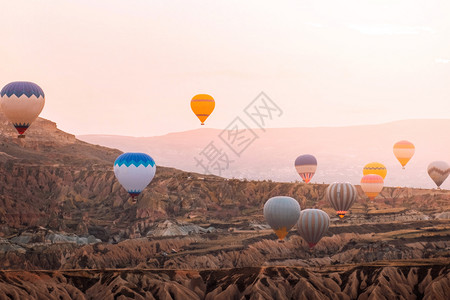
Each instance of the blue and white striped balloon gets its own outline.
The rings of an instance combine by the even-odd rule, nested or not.
[[[129,152],[121,155],[114,161],[114,172],[116,177],[121,184],[133,198],[139,195],[152,180],[156,171],[156,165],[154,160],[148,155],[144,153],[137,153]]]

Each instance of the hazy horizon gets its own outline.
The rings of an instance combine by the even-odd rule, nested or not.
[[[416,119],[409,119],[395,120],[386,122],[365,124],[361,124],[334,126],[303,126],[281,127],[267,127],[264,129],[301,129],[313,129],[336,128],[342,128],[355,127],[368,126],[387,125],[395,123],[413,121],[441,121],[450,120],[450,118],[437,118],[433,119],[421,118]],[[77,134],[71,133],[77,136],[115,136],[120,137],[141,138],[145,138],[160,137],[169,135],[173,134],[182,133],[199,130],[223,130],[226,128],[216,128],[204,126],[198,128],[193,128],[179,131],[169,132],[162,134],[157,135],[141,136],[130,135],[110,134],[97,133]],[[255,126],[249,128],[258,130],[260,129],[256,126]],[[57,123],[58,128],[62,130],[59,126]]]
[[[137,137],[110,135],[77,135],[76,137],[84,141],[118,149],[125,152],[145,152],[152,156],[158,165],[177,168],[186,171],[201,173],[206,173],[197,163],[195,158],[204,157],[201,153],[211,142],[233,162],[220,173],[212,169],[210,173],[229,178],[243,178],[259,180],[270,180],[284,182],[301,180],[294,168],[294,159],[301,154],[312,154],[318,159],[318,169],[311,182],[323,183],[331,183],[335,181],[347,181],[358,185],[362,175],[362,169],[365,164],[376,161],[384,164],[389,169],[384,186],[404,186],[420,188],[432,188],[436,186],[427,174],[428,163],[439,160],[450,162],[449,148],[450,144],[448,140],[435,137],[432,133],[438,132],[444,128],[450,128],[450,118],[441,120],[408,120],[372,125],[337,127],[323,127],[269,128],[252,130],[259,136],[248,147],[238,155],[231,149],[237,146],[227,139],[223,129],[205,128],[150,137]],[[404,171],[393,153],[393,144],[401,140],[409,140],[416,146],[416,152]],[[442,186],[445,190],[450,187],[450,181],[446,180]]]

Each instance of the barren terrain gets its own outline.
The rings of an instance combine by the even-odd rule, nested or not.
[[[324,197],[327,185],[229,179],[168,168],[158,165],[155,179],[134,204],[115,179],[111,164],[121,151],[82,142],[56,128],[56,124],[40,118],[28,131],[26,139],[17,139],[12,127],[0,114],[0,264],[3,270],[0,274],[0,299],[40,299],[44,298],[71,299],[302,299],[443,299],[450,291],[450,191],[438,190],[386,187],[374,202],[368,202],[358,185],[358,199],[344,220],[338,219]],[[331,216],[331,228],[312,251],[295,230],[291,230],[285,242],[281,244],[264,221],[262,208],[266,199],[278,195],[288,195],[297,199],[302,208],[322,208]]]

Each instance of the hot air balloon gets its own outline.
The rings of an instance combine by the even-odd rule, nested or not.
[[[356,188],[352,184],[348,183],[332,183],[327,189],[327,193],[326,193],[328,200],[332,206],[336,210],[338,217],[343,218],[356,199],[357,193]]]
[[[25,138],[24,134],[33,121],[38,117],[44,106],[45,102],[45,96],[43,91],[37,84],[30,82],[12,82],[3,87],[4,88],[0,91],[1,101],[1,107],[5,115],[13,124],[19,134],[18,138]]]
[[[148,155],[144,153],[137,153],[129,152],[121,155],[114,161],[114,172],[116,177],[121,184],[127,191],[133,199],[140,194],[145,187],[151,182],[155,174],[156,168],[154,160]]]
[[[320,240],[327,231],[329,227],[330,219],[327,213],[319,209],[306,209],[301,211],[297,226],[298,233],[303,237],[308,244],[310,248],[313,248]]]
[[[363,191],[369,198],[370,200],[374,200],[377,195],[382,191],[384,184],[384,182],[383,178],[379,175],[373,174],[369,174],[363,176],[360,183]]]
[[[373,163],[366,164],[363,169],[363,175],[373,174],[380,175],[384,180],[387,174],[387,170],[386,167],[382,164],[377,162],[371,162]]]
[[[288,232],[296,223],[300,215],[300,206],[298,202],[294,199],[290,197],[284,196],[277,196],[271,198],[265,203],[264,208],[264,216],[267,222],[271,227],[274,231],[280,240],[284,239]]]
[[[295,167],[298,173],[305,183],[309,183],[311,179],[314,175],[316,171],[317,167],[317,161],[315,157],[312,155],[306,154],[298,157],[295,161]]]
[[[405,140],[397,142],[394,146],[393,149],[394,154],[398,160],[401,164],[403,169],[405,169],[405,165],[407,164],[414,154],[415,153],[415,149],[414,145],[410,142]]]
[[[204,125],[205,120],[208,118],[213,111],[215,107],[215,103],[214,99],[210,95],[204,94],[199,94],[195,96],[194,96],[191,101],[191,108],[192,110],[201,122],[201,125]]]
[[[435,183],[437,185],[438,189],[440,189],[440,185],[446,180],[450,173],[450,168],[449,164],[443,161],[435,161],[431,163],[430,163],[427,169],[428,173],[431,178]]]

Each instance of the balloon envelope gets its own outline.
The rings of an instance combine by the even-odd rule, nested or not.
[[[326,193],[328,201],[329,201],[333,208],[337,211],[337,215],[341,218],[343,218],[349,209],[355,201],[357,196],[357,192],[355,187],[349,183],[332,183],[327,189],[327,193]]]
[[[441,184],[446,180],[450,173],[450,168],[449,164],[444,161],[435,161],[431,163],[430,163],[427,169],[427,171],[432,180],[434,181],[438,188],[440,188]]]
[[[210,95],[204,94],[199,94],[195,96],[194,96],[191,101],[191,108],[192,110],[201,122],[201,125],[204,125],[205,120],[208,118],[213,111],[215,107],[215,103],[214,99]]]
[[[363,175],[373,174],[380,175],[384,180],[387,174],[387,170],[386,167],[382,164],[377,162],[373,162],[365,165],[363,169]]]
[[[314,175],[316,171],[317,167],[317,161],[316,159],[313,155],[307,154],[298,157],[295,161],[295,167],[298,173],[302,179],[305,183],[309,183],[311,179]]]
[[[298,202],[294,199],[290,197],[284,196],[277,196],[271,198],[265,203],[264,208],[264,216],[267,222],[271,227],[274,231],[280,240],[284,239],[288,232],[296,223],[300,215],[300,206]]]
[[[148,155],[144,153],[137,153],[129,152],[121,155],[114,161],[114,172],[116,177],[121,184],[133,198],[141,193],[144,188],[149,184],[155,175],[156,165],[153,159]]]
[[[361,187],[364,192],[369,198],[370,200],[374,200],[377,195],[382,191],[384,185],[384,181],[382,177],[379,175],[373,174],[369,174],[363,176],[360,183]]]
[[[298,233],[303,237],[308,244],[310,248],[313,248],[320,240],[327,231],[329,227],[330,219],[328,215],[323,211],[319,209],[306,209],[301,211],[297,226]]]
[[[34,120],[38,117],[44,106],[45,102],[45,96],[43,91],[36,83],[20,81],[21,82],[12,82],[8,84],[0,91],[1,100],[1,107],[6,117],[11,121],[18,132],[20,137],[24,137],[25,132]]]
[[[414,146],[411,142],[404,140],[398,142],[394,144],[393,150],[394,154],[402,166],[404,168],[406,164],[407,164],[414,154],[415,152],[415,148]]]

